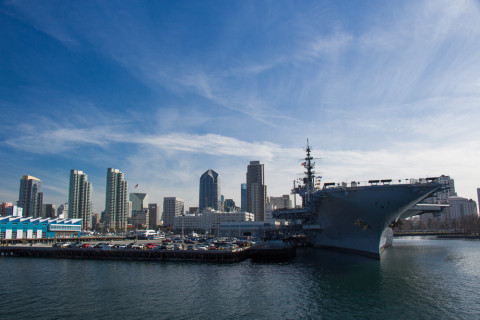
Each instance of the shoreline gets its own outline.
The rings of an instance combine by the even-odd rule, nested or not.
[[[457,233],[435,232],[423,232],[419,231],[413,232],[401,232],[399,234],[396,230],[394,233],[394,238],[409,237],[417,237],[415,236],[427,237],[425,236],[435,237],[439,239],[453,239],[480,240],[480,234],[478,233],[463,233],[455,232]]]

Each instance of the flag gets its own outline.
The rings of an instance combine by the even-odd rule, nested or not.
[[[134,187],[135,190],[138,186],[138,185],[137,183]]]

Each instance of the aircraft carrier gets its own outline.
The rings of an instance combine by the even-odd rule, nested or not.
[[[302,209],[280,210],[275,213],[275,217],[289,220],[293,223],[300,222],[310,244],[316,247],[332,248],[361,254],[380,259],[383,249],[392,245],[393,233],[391,227],[400,217],[405,218],[410,208],[429,196],[442,186],[435,182],[436,178],[428,178],[420,182],[413,180],[406,183],[392,183],[392,179],[378,180],[371,180],[361,185],[357,182],[337,184],[333,183],[325,183],[321,186],[319,179],[315,179],[314,164],[311,149],[307,142],[305,162],[302,164],[306,170],[302,183],[298,186],[294,185],[293,193],[302,196]]]

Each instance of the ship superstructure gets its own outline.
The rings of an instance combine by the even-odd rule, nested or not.
[[[303,229],[308,237],[309,242],[316,247],[326,247],[355,252],[379,258],[384,248],[392,245],[393,231],[389,226],[401,217],[405,217],[405,213],[413,206],[435,192],[440,186],[432,177],[425,183],[402,183],[394,184],[391,179],[379,180],[371,180],[366,183],[355,182],[338,184],[332,183],[324,183],[322,188],[319,179],[315,179],[314,164],[310,146],[307,141],[306,155],[304,164],[305,170],[305,176],[301,185],[294,186],[293,193],[302,196],[302,208],[300,209],[278,211],[275,216],[302,222]]]

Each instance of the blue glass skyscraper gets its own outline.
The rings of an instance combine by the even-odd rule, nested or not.
[[[241,210],[242,212],[246,212],[247,210],[247,185],[246,183],[242,183],[241,186]]]
[[[199,211],[201,212],[207,208],[211,208],[217,210],[221,210],[221,202],[220,181],[220,177],[216,172],[210,169],[203,174],[200,179],[199,198]]]

